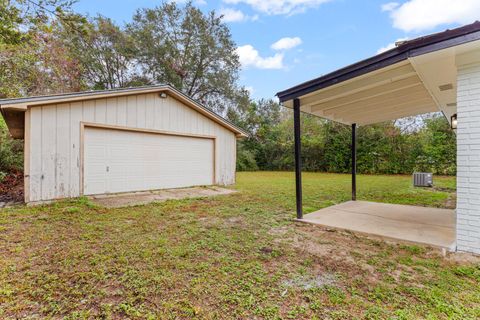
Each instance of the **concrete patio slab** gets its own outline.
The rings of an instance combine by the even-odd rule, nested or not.
[[[455,230],[456,222],[454,210],[391,204],[378,203],[361,201],[350,201],[341,204],[322,209],[312,213],[305,215],[303,219],[298,221],[309,223],[371,235],[410,242],[425,244],[450,250],[455,250]]]
[[[173,199],[179,199],[194,198],[209,197],[234,193],[238,191],[214,186],[210,187],[196,187],[176,189],[170,189],[149,191],[132,193],[115,194],[94,196],[88,197],[96,204],[104,207],[111,208],[125,207],[129,206],[142,205],[154,202],[161,202]]]

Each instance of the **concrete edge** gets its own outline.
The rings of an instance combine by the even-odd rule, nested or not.
[[[443,251],[456,252],[456,242],[452,243],[450,246],[446,247],[423,242],[419,242],[391,237],[379,235],[358,231],[337,227],[330,226],[310,221],[303,219],[293,218],[294,222],[298,222],[311,225],[319,226],[340,231],[348,232],[356,235],[360,235],[369,238],[373,238],[382,240],[386,242],[393,242],[410,244],[414,244],[432,247],[432,248],[441,249],[443,253]]]

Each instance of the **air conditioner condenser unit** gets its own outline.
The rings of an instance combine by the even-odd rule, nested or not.
[[[413,183],[415,187],[433,187],[433,174],[431,173],[419,172],[415,172],[417,173],[413,173]]]

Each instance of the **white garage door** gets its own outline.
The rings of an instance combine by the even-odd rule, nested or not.
[[[94,128],[86,127],[84,139],[84,191],[86,195],[170,188],[204,185],[212,185],[214,176],[214,139],[177,136],[161,134]]]

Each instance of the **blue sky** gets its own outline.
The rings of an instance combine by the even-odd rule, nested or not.
[[[240,83],[250,90],[254,98],[273,98],[276,92],[376,54],[380,50],[391,47],[396,40],[407,39],[480,20],[480,0],[406,0],[402,1],[374,0],[197,0],[193,3],[204,11],[214,10],[224,14],[224,20],[230,27],[242,65]],[[80,0],[75,6],[76,10],[93,16],[99,14],[109,17],[121,24],[128,22],[137,8],[157,6],[162,0]]]

